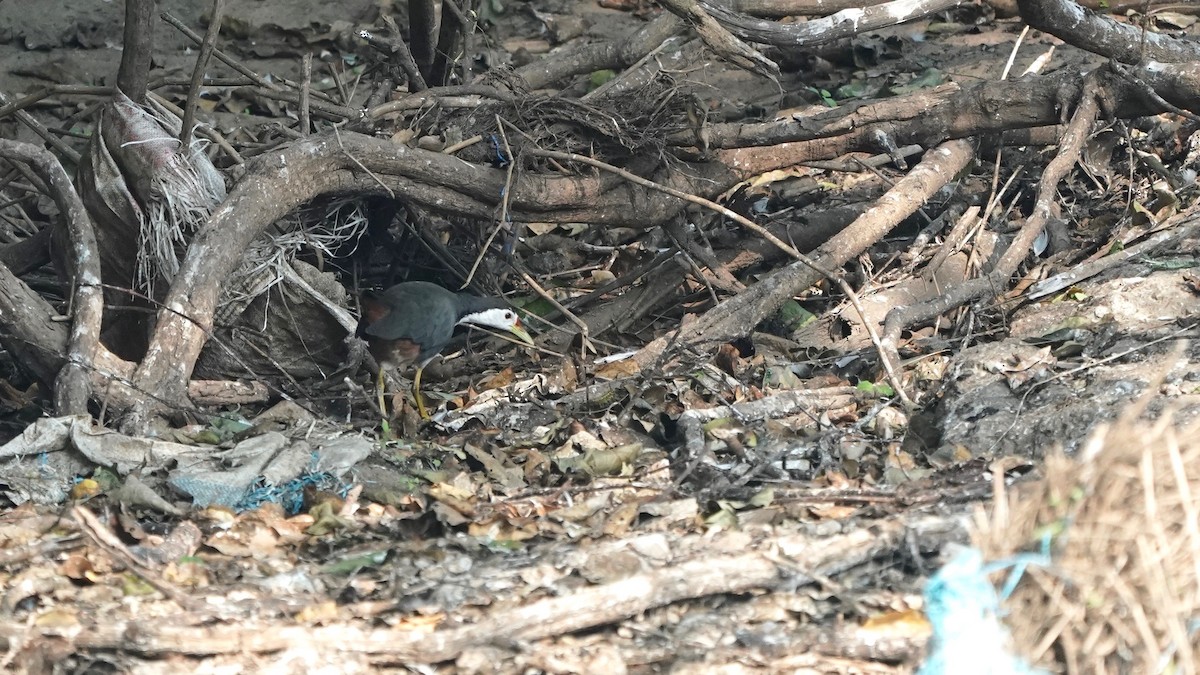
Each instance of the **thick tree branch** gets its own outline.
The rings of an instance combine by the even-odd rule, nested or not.
[[[1156,61],[1167,63],[1178,63],[1200,61],[1200,43],[1180,39],[1120,22],[1082,7],[1072,0],[1017,0],[1021,18],[1033,28],[1049,33],[1079,48],[1128,64]]]
[[[1011,277],[1029,253],[1035,240],[1052,217],[1058,183],[1064,179],[1079,159],[1084,144],[1100,111],[1095,92],[1089,92],[1081,100],[1063,137],[1058,153],[1043,171],[1033,212],[990,273],[957,286],[933,301],[919,305],[895,308],[886,316],[883,342],[894,358],[900,332],[909,326],[929,320],[987,294],[1006,287]]]
[[[555,54],[553,58],[543,58],[517,70],[516,74],[522,78],[530,89],[539,89],[547,87],[562,79],[603,69],[619,69],[632,65],[661,45],[666,40],[684,30],[684,23],[676,16],[664,13],[622,41],[607,41],[569,48]]]
[[[810,47],[843,39],[881,28],[899,24],[962,5],[965,0],[897,0],[873,6],[848,8],[826,17],[799,23],[782,23],[753,18],[733,11],[722,5],[706,0],[699,0],[698,4],[731,33],[741,39],[753,42],[791,48]]]
[[[46,149],[23,143],[0,139],[0,156],[26,163],[46,185],[61,214],[59,226],[65,229],[71,244],[73,311],[68,359],[55,383],[55,404],[58,415],[86,413],[90,394],[89,378],[97,351],[103,306],[98,248],[92,222],[70,179],[56,157]]]
[[[838,269],[884,235],[918,208],[939,189],[955,178],[975,156],[968,141],[949,141],[933,151],[870,209],[849,226],[820,246],[810,257],[822,269]],[[677,335],[660,337],[643,348],[633,357],[640,367],[646,368],[658,359],[672,341],[686,344],[719,342],[746,335],[788,299],[820,280],[822,275],[799,260],[774,273],[746,291],[712,308],[698,320],[684,326]]]
[[[153,41],[156,0],[125,0],[125,19],[122,54],[117,81],[117,85],[129,98],[138,103],[144,103],[153,54],[154,42]]]
[[[345,133],[310,138],[260,159],[197,238],[166,302],[171,311],[161,313],[153,342],[134,382],[166,399],[181,397],[209,328],[221,284],[234,271],[248,245],[269,223],[318,195],[338,192],[383,195],[446,213],[491,219],[499,197],[509,191],[511,216],[517,221],[574,222],[649,227],[678,212],[679,201],[605,176],[550,176],[524,172],[508,187],[504,171],[472,164],[445,154],[416,149],[365,136]],[[875,102],[845,112],[762,127],[757,135],[714,134],[726,142],[760,141],[775,136],[812,138],[816,140],[719,151],[708,161],[660,168],[653,179],[676,190],[709,197],[752,175],[814,159],[827,159],[849,151],[874,150],[882,134],[898,143],[931,146],[942,139],[971,136],[982,131],[1051,125],[1060,120],[1055,101],[1077,84],[1077,75],[1069,74],[1014,83],[983,84],[961,91],[951,88],[909,101]],[[1115,78],[1108,83],[1116,115],[1135,116],[1161,111],[1132,81]],[[773,309],[769,304],[726,313],[743,328],[754,324]],[[1156,87],[1175,82],[1185,90],[1191,71],[1155,69]],[[808,277],[798,270],[789,282],[804,286]],[[842,263],[835,253],[824,266],[835,269]],[[737,334],[732,323],[722,323],[724,333]]]

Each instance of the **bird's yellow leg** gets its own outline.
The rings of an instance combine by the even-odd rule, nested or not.
[[[388,419],[385,394],[386,383],[385,376],[385,370],[381,365],[377,379],[377,393],[379,409],[381,414],[381,427],[383,435],[385,439],[391,437],[390,425]]]
[[[419,415],[422,420],[427,420],[431,418],[425,407],[420,391],[420,384],[423,370],[423,366],[417,368],[413,382],[413,393],[417,406]]]

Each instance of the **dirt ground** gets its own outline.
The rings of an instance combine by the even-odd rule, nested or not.
[[[1029,206],[1047,151],[1026,146],[981,155],[959,186],[981,207],[995,191],[991,173],[1019,176],[1002,204],[1011,227],[982,231],[935,275],[921,277],[909,247],[945,204],[937,202],[846,267],[866,307],[861,314],[829,284],[810,290],[788,306],[812,321],[793,323],[781,315],[735,342],[678,355],[641,374],[626,369],[618,355],[641,348],[737,292],[718,274],[692,276],[652,312],[598,334],[592,355],[545,327],[542,353],[473,338],[456,344],[426,384],[442,413],[431,423],[394,419],[398,439],[381,435],[367,367],[337,370],[347,360],[335,320],[300,331],[312,343],[337,342],[327,359],[307,344],[289,376],[274,379],[268,404],[227,408],[150,437],[125,436],[80,419],[50,418],[48,397],[14,355],[4,357],[0,442],[37,433],[62,438],[62,452],[35,455],[0,449],[0,664],[21,672],[537,672],[560,673],[914,672],[929,648],[926,582],[970,535],[979,508],[1005,486],[1039,478],[1048,452],[1078,453],[1095,429],[1144,395],[1148,417],[1187,425],[1200,413],[1200,347],[1196,342],[1196,152],[1180,152],[1169,170],[1186,178],[1153,226],[1131,213],[1155,210],[1120,161],[1129,144],[1153,135],[1162,118],[1098,129],[1061,193],[1062,208],[1046,251],[1022,268],[1020,283],[931,326],[904,333],[903,367],[922,405],[907,412],[881,374],[864,321],[882,322],[886,310],[935,296],[962,280],[1007,242]],[[968,3],[954,11],[811,50],[772,52],[784,68],[778,85],[712,58],[671,77],[712,121],[767,121],[862,96],[873,98],[999,79],[1019,38],[1014,74],[1052,52],[1051,71],[1096,65],[1104,60],[995,15],[985,4]],[[361,107],[370,88],[369,49],[355,31],[381,28],[381,11],[405,21],[405,4],[388,0],[252,0],[227,7],[219,46],[255,73],[300,81],[303,54],[313,54],[312,88]],[[0,91],[10,101],[50,85],[110,86],[117,74],[123,25],[120,4],[98,0],[0,1]],[[570,46],[620,39],[664,11],[643,2],[614,10],[590,0],[489,1],[473,68],[522,66]],[[533,276],[567,304],[651,264],[679,233],[573,223],[529,223],[529,234],[576,243],[521,255]],[[811,176],[774,172],[724,195],[731,209],[785,220],[784,233],[804,237],[809,215],[864,207],[904,173],[891,164],[872,171]],[[267,128],[296,121],[296,107],[231,87],[209,97],[201,118],[249,156],[269,146]],[[358,287],[386,285],[399,266],[436,267],[409,234],[365,253],[360,267],[310,265],[340,289],[349,317]],[[81,150],[102,97],[70,93],[44,99],[28,111]],[[157,24],[153,77],[177,100],[195,63],[195,43],[166,23]],[[465,268],[475,256],[462,245],[493,223],[448,217],[427,226]],[[67,288],[46,263],[22,278],[66,314]],[[754,234],[720,224],[704,232],[718,250],[754,250]],[[161,0],[160,8],[202,33],[206,3]],[[497,273],[527,313],[552,313],[516,274]],[[0,241],[13,245],[38,228],[6,211]],[[783,264],[766,259],[730,277],[748,287]],[[197,372],[219,380],[229,367],[215,348],[202,355]],[[42,143],[27,124],[0,118],[0,137]],[[602,84],[603,78],[574,78],[554,93],[569,98]],[[246,170],[213,151],[230,184]],[[299,353],[276,351],[255,368],[266,369]],[[239,473],[237,504],[219,495]],[[1138,247],[1162,231],[1173,234],[1161,247]],[[295,481],[262,479],[287,464]],[[233,77],[228,65],[213,64],[209,77]],[[630,288],[654,290],[654,276]]]

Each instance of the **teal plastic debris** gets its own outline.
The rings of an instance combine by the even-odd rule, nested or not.
[[[919,675],[1044,675],[1044,671],[1032,667],[1009,652],[1010,636],[1000,621],[1001,609],[996,590],[988,579],[982,555],[976,548],[964,548],[930,579],[925,590],[926,615],[933,629],[930,653],[925,663],[918,671]]]

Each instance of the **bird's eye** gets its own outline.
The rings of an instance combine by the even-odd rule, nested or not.
[[[510,312],[506,312],[504,316],[505,319],[511,319],[513,318],[513,314]]]

